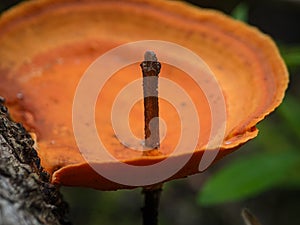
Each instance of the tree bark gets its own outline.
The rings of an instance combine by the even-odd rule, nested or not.
[[[57,188],[49,182],[49,175],[43,169],[40,164],[40,160],[35,149],[33,148],[34,142],[30,135],[20,123],[16,123],[12,121],[9,115],[8,110],[4,105],[4,99],[0,96],[0,225],[34,225],[49,224],[53,225],[64,224],[70,224],[66,218],[67,209],[67,205],[62,199],[62,197]]]

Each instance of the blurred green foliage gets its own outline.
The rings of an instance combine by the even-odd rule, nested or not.
[[[229,201],[236,201],[258,194],[263,191],[267,190],[276,186],[285,185],[291,180],[291,174],[299,181],[300,175],[294,172],[300,168],[300,152],[289,149],[284,151],[276,152],[271,151],[267,152],[257,153],[250,156],[239,158],[229,164],[209,179],[209,180],[205,185],[200,194],[198,200],[200,204],[205,205],[217,204]]]
[[[291,70],[295,68],[299,67],[300,63],[300,46],[286,46],[282,45],[284,46],[280,46],[281,54],[286,63],[286,64],[289,68]]]
[[[248,7],[246,3],[245,2],[241,2],[232,10],[231,15],[232,17],[238,20],[246,22],[247,20],[248,22]]]

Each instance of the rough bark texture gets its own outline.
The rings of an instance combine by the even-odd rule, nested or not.
[[[0,225],[32,225],[49,224],[53,225],[60,224],[71,224],[66,220],[66,216],[67,207],[56,187],[49,183],[49,176],[41,167],[39,158],[33,146],[34,142],[32,138],[20,123],[16,123],[11,120],[7,109],[4,105],[4,99],[0,97]]]

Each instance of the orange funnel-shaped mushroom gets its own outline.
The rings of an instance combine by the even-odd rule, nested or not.
[[[215,11],[195,8],[182,2],[169,1],[131,0],[122,1],[70,0],[42,0],[25,2],[4,13],[0,20],[0,95],[5,97],[10,108],[10,113],[15,120],[22,122],[27,129],[36,134],[39,155],[43,166],[51,175],[54,183],[63,185],[91,187],[102,190],[114,190],[124,188],[131,188],[135,186],[113,181],[95,171],[92,167],[97,166],[113,172],[118,163],[104,159],[93,153],[88,158],[89,164],[79,151],[74,135],[72,123],[72,108],[76,89],[83,75],[95,59],[115,47],[131,42],[145,40],[160,40],[175,43],[189,49],[201,57],[214,75],[224,97],[226,116],[226,127],[224,136],[215,161],[228,154],[257,135],[258,131],[255,126],[281,103],[288,81],[288,73],[275,45],[271,39],[255,29]],[[166,180],[184,177],[200,172],[198,167],[209,138],[211,115],[210,107],[205,94],[186,73],[180,69],[163,62],[160,77],[170,79],[187,92],[196,107],[201,123],[197,124],[200,129],[198,142],[195,148],[184,154],[171,154],[179,141],[181,123],[176,109],[164,99],[160,99],[160,115],[165,121],[167,129],[159,150],[153,154],[144,154],[128,147],[117,138],[111,124],[111,109],[118,93],[128,84],[141,77],[141,71],[138,63],[130,65],[116,72],[105,84],[98,97],[95,110],[95,121],[99,137],[107,150],[118,162],[137,167],[154,165],[168,158],[175,164],[188,154],[190,160],[180,169]],[[139,138],[143,139],[143,109],[142,100],[135,103],[130,112],[128,120],[132,131]],[[218,149],[208,149],[205,151],[215,151]],[[142,52],[140,62],[144,60]]]

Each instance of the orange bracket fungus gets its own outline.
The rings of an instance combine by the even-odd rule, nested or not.
[[[38,152],[43,166],[51,175],[53,183],[60,185],[92,187],[101,190],[114,190],[128,188],[133,188],[137,186],[113,181],[95,171],[92,166],[97,166],[113,172],[118,162],[138,168],[157,164],[168,158],[175,164],[188,154],[189,160],[177,172],[159,182],[185,177],[199,172],[199,164],[205,151],[216,152],[216,161],[235,150],[243,144],[257,136],[256,124],[275,109],[282,101],[288,82],[288,73],[275,45],[271,39],[254,28],[232,19],[216,11],[200,9],[178,1],[128,0],[124,1],[110,0],[97,1],[93,0],[41,0],[39,1],[27,1],[3,13],[0,20],[0,95],[5,97],[13,118],[23,123],[28,130],[36,135]],[[99,138],[106,149],[116,160],[112,161],[100,157],[90,149],[84,149],[91,152],[87,160],[81,153],[75,139],[72,121],[72,108],[77,88],[83,75],[96,59],[110,50],[121,45],[142,40],[158,40],[174,43],[192,51],[202,59],[215,77],[224,97],[226,118],[224,136],[220,145],[213,149],[206,149],[211,129],[211,111],[218,103],[208,104],[206,94],[184,70],[161,61],[162,67],[159,79],[168,79],[182,88],[188,95],[197,110],[199,122],[194,122],[194,126],[199,126],[199,135],[190,133],[198,139],[194,149],[190,149],[183,154],[172,153],[180,139],[180,129],[186,129],[181,123],[176,108],[165,99],[159,98],[159,117],[163,118],[166,129],[161,134],[160,149],[148,153],[131,148],[129,143],[125,144],[120,141],[111,124],[111,110],[120,91],[127,85],[141,77],[139,61],[114,72],[99,92],[94,111],[95,122]],[[128,123],[134,135],[140,139],[144,139],[143,100],[134,103],[129,113]],[[112,64],[121,62],[125,59],[121,56],[114,58],[97,72],[100,80],[103,71]],[[82,102],[82,112],[86,109],[87,102]],[[183,55],[178,55],[178,62],[185,59]],[[185,108],[187,103],[182,101],[181,107]],[[192,116],[185,119],[196,121]],[[161,55],[153,49],[159,59]],[[144,52],[138,53],[142,59]]]

